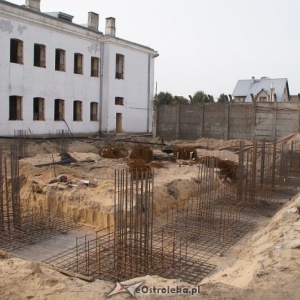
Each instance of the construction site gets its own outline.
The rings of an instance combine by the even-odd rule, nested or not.
[[[136,136],[75,139],[63,133],[52,139],[32,139],[22,132],[13,138],[2,141],[0,151],[0,236],[1,272],[0,299],[80,299],[105,298],[113,288],[116,282],[130,282],[137,278],[151,285],[171,285],[201,286],[202,299],[240,299],[259,295],[267,299],[276,299],[273,288],[279,282],[284,283],[283,293],[276,296],[290,296],[298,291],[289,287],[298,278],[300,235],[298,187],[300,175],[300,134],[292,134],[273,141],[257,140],[218,140],[202,138],[196,141],[165,141],[145,135]],[[287,260],[287,256],[282,254],[284,249],[288,249],[291,259],[276,277],[278,282],[271,277],[272,271],[267,268],[267,258],[280,268],[282,264],[273,262],[278,253]],[[26,290],[30,278],[37,283]],[[287,284],[284,276],[287,271],[288,275]]]

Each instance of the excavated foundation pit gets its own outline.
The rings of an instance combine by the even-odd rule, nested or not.
[[[169,278],[174,276],[195,285],[215,267],[210,261],[214,255],[224,255],[227,249],[253,229],[253,224],[250,220],[251,214],[255,216],[266,213],[271,215],[287,200],[277,194],[285,195],[284,190],[288,190],[290,196],[293,189],[296,193],[295,187],[298,181],[296,167],[298,162],[295,154],[298,148],[293,145],[293,155],[284,157],[279,165],[283,168],[274,167],[279,152],[274,148],[268,156],[255,145],[246,153],[240,161],[248,168],[238,168],[236,189],[231,185],[222,185],[219,181],[213,161],[207,160],[206,164],[200,164],[197,168],[198,177],[191,181],[196,187],[197,197],[193,199],[193,193],[187,193],[185,198],[180,196],[180,186],[177,181],[172,180],[165,185],[166,194],[171,195],[173,201],[162,207],[153,201],[156,179],[164,170],[152,171],[157,173],[138,179],[124,173],[116,177],[112,187],[113,194],[117,195],[109,212],[86,200],[90,187],[83,185],[69,188],[83,193],[73,203],[63,194],[71,191],[59,181],[40,191],[24,191],[26,205],[39,207],[41,211],[32,214],[32,220],[40,216],[40,220],[30,223],[34,232],[42,232],[48,226],[47,230],[55,232],[54,227],[44,222],[49,216],[42,216],[48,208],[53,212],[71,217],[68,221],[71,226],[56,230],[56,237],[44,235],[41,242],[28,238],[30,245],[23,247],[17,246],[13,253],[28,259],[41,260],[63,269],[93,278],[116,280],[123,280],[148,274],[155,274]],[[77,226],[81,219],[87,224],[103,228],[115,225],[114,230],[99,236],[95,233],[79,238],[83,234],[82,230],[73,230],[72,225]],[[9,239],[22,240],[20,232],[27,233],[21,218],[17,220],[23,224],[16,230],[10,224]],[[20,191],[21,186],[17,181],[19,175],[15,161],[11,173],[11,190]],[[17,209],[13,207],[18,199],[11,193],[12,206],[7,208],[7,219],[14,218],[21,206]],[[151,261],[145,269],[140,267],[147,261]],[[195,168],[195,165],[184,167],[180,165],[181,169]],[[39,183],[31,182],[31,186],[39,187]],[[78,249],[84,249],[82,255],[78,255]],[[9,176],[8,172],[2,171],[5,178]],[[11,161],[17,160],[11,153]],[[78,207],[78,202],[87,208]],[[183,171],[181,182],[185,180]],[[294,173],[291,178],[291,166]],[[123,172],[123,168],[115,168]],[[64,222],[56,221],[57,225]],[[167,200],[161,196],[161,201]],[[2,228],[2,233],[8,231]],[[50,193],[43,194],[49,189]],[[140,200],[145,201],[137,205]],[[163,262],[162,266],[156,267]],[[129,207],[125,208],[127,202]],[[261,148],[265,147],[262,143]]]

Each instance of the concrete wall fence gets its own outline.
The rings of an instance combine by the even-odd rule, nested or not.
[[[212,138],[228,140],[231,139],[244,139],[273,140],[288,134],[300,132],[300,103],[279,103],[275,102],[269,103],[212,103],[179,105],[159,105],[156,109],[156,123],[155,134],[165,139],[175,139],[194,140],[200,138]]]

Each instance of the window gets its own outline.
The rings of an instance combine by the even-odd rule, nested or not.
[[[83,55],[79,53],[75,53],[74,56],[74,73],[77,74],[83,74]]]
[[[98,119],[98,103],[96,102],[91,102],[90,105],[90,121],[97,121]]]
[[[115,105],[124,105],[124,98],[120,97],[115,97]]]
[[[65,71],[65,50],[60,49],[56,49],[55,52],[55,70],[60,71]]]
[[[74,101],[73,104],[73,121],[82,121],[82,101]]]
[[[100,66],[99,61],[100,61],[99,58],[95,57],[91,57],[91,76],[94,77],[99,77],[99,64]]]
[[[45,120],[44,115],[44,99],[42,98],[37,97],[33,99],[33,120]]]
[[[116,74],[115,78],[120,79],[124,79],[124,55],[118,54],[116,54]]]
[[[45,68],[46,66],[46,46],[44,45],[38,44],[34,44],[34,66],[39,67]]]
[[[54,120],[57,121],[64,121],[64,100],[59,99],[55,99],[54,116]]]
[[[10,96],[9,99],[9,120],[22,120],[22,97],[18,96]]]
[[[14,63],[23,64],[23,41],[16,39],[11,39],[10,42],[10,62]]]
[[[267,102],[267,97],[259,97],[259,101],[262,102]]]

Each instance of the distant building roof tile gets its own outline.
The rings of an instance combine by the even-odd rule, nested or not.
[[[238,81],[232,94],[233,97],[246,97],[245,102],[251,102],[252,100],[251,95],[252,93],[254,97],[263,90],[270,94],[270,89],[272,86],[275,90],[275,92],[277,97],[277,101],[279,102],[283,101],[283,98],[285,87],[289,88],[288,87],[288,82],[286,78],[277,78],[273,79],[263,77],[263,78],[259,79],[255,79],[241,80]]]

